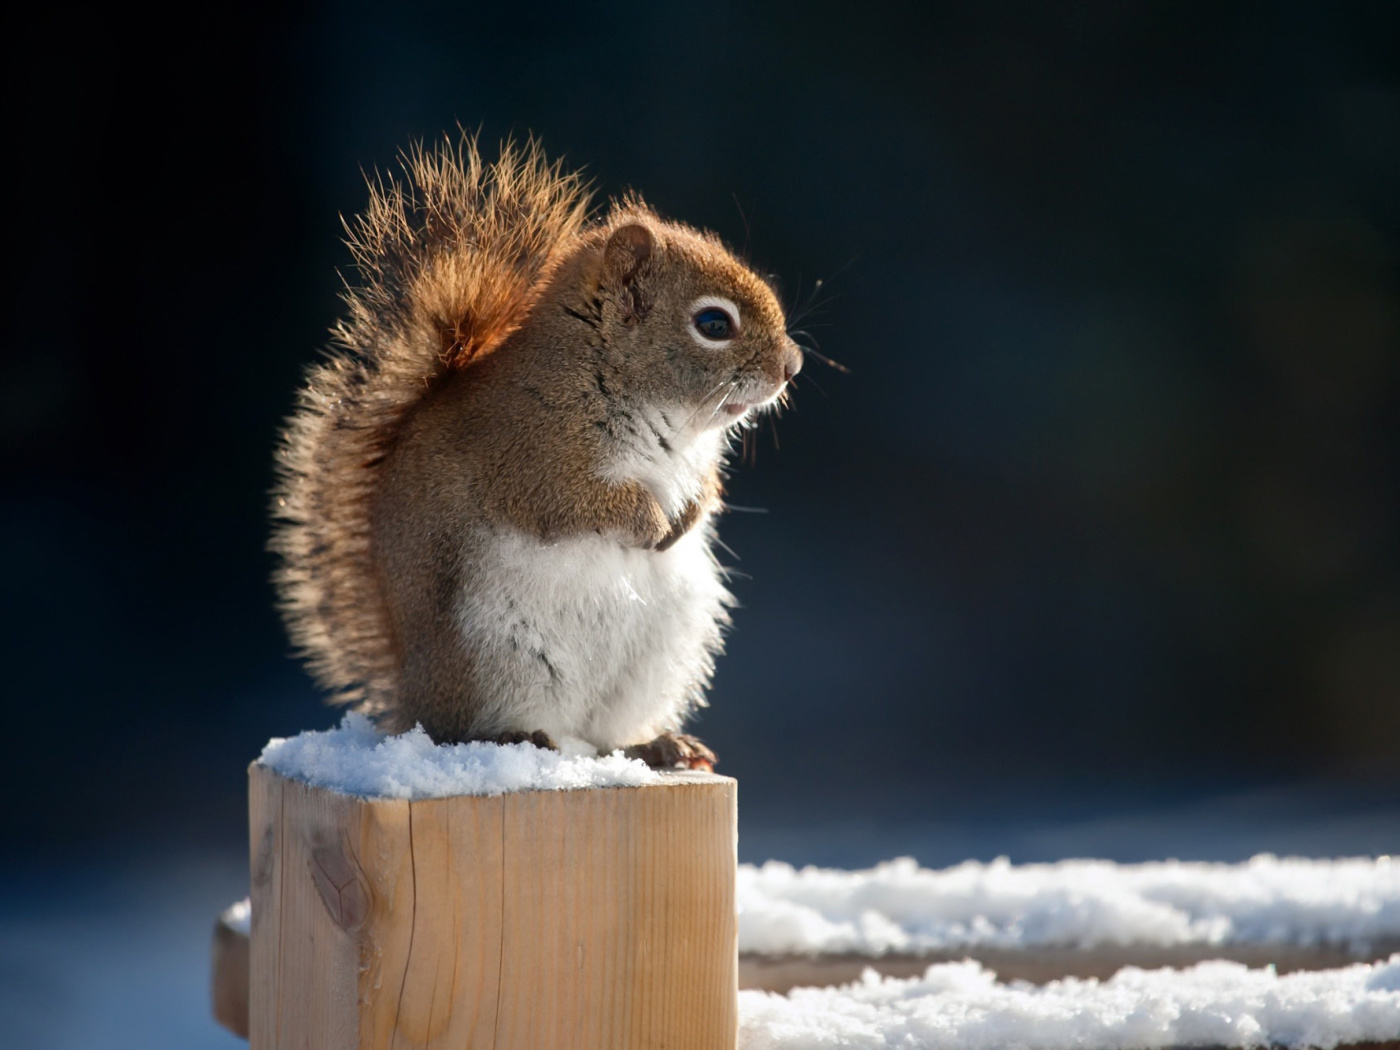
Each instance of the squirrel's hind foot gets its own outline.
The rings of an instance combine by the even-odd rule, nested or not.
[[[477,738],[484,742],[505,745],[527,743],[544,750],[558,751],[559,747],[549,734],[541,730],[531,732],[521,731],[508,731],[488,737]]]
[[[667,732],[644,744],[633,745],[623,750],[626,757],[640,759],[653,769],[690,769],[711,772],[718,759],[714,752],[696,737],[688,734],[677,734]]]

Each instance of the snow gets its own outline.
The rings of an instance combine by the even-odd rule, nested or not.
[[[1320,860],[1260,855],[1243,864],[1162,862],[1127,865],[1091,860],[1013,866],[1004,858],[988,863],[969,862],[941,870],[921,869],[911,858],[894,859],[867,870],[797,869],[782,862],[740,866],[737,889],[740,951],[769,954],[922,952],[978,947],[1015,948],[1141,944],[1159,945],[1248,943],[1333,944],[1359,950],[1400,936],[1400,865],[1387,857]]]
[[[251,907],[250,898],[245,898],[232,904],[223,911],[220,916],[220,922],[235,932],[249,937],[251,933]]]
[[[349,795],[370,798],[424,799],[463,795],[493,796],[511,792],[635,786],[658,783],[662,777],[640,761],[624,757],[619,751],[599,757],[590,746],[578,741],[560,741],[560,752],[542,750],[529,744],[502,745],[479,742],[436,746],[420,726],[398,736],[384,736],[363,715],[349,714],[338,727],[325,731],[308,731],[290,738],[270,740],[258,761],[283,776]]]
[[[1123,1050],[1186,1046],[1331,1048],[1340,1044],[1400,1038],[1400,953],[1387,962],[1279,976],[1272,967],[1252,970],[1232,962],[1205,962],[1184,970],[1124,968],[1108,981],[1067,979],[1040,986],[996,983],[994,973],[971,961],[932,965],[921,978],[883,979],[868,968],[860,980],[840,988],[798,988],[785,996],[759,991],[740,991],[740,1050],[861,1050],[898,1047],[907,1050]]]

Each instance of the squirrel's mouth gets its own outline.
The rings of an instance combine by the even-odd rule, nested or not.
[[[747,383],[734,385],[739,389],[732,389],[715,409],[709,425],[727,427],[737,423],[750,412],[770,404],[780,397],[785,384],[779,384],[776,389],[766,389],[766,384]]]

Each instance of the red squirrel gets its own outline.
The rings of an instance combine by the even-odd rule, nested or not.
[[[772,288],[709,233],[664,220],[633,195],[591,218],[583,182],[546,159],[537,144],[504,145],[495,163],[484,163],[472,139],[406,154],[402,180],[373,183],[367,210],[346,226],[360,281],[344,293],[348,310],[325,357],[311,369],[279,449],[273,548],[281,557],[276,582],[291,636],[319,682],[393,732],[421,724],[437,742],[581,739],[604,752],[620,748],[656,767],[710,767],[715,755],[681,726],[704,699],[732,601],[711,548],[731,435],[780,401],[803,361]]]

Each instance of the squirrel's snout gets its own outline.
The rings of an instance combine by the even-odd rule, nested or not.
[[[789,340],[785,349],[784,364],[784,382],[789,382],[800,372],[803,362],[803,355],[795,342]]]

